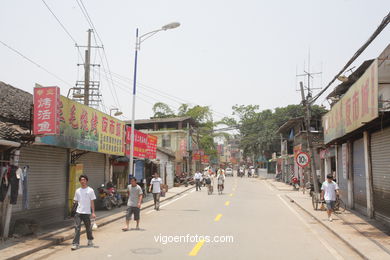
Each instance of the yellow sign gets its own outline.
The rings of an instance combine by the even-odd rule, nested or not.
[[[125,123],[115,118],[87,106],[71,100],[65,97],[61,96],[60,99],[59,109],[60,113],[60,135],[54,136],[45,136],[41,138],[41,142],[51,145],[90,151],[98,152],[115,155],[124,155],[124,131]]]
[[[369,122],[378,117],[378,61],[376,59],[364,73],[349,89],[344,95],[331,109],[322,119],[323,123],[325,144],[359,128],[365,123]]]
[[[81,185],[78,179],[83,173],[83,164],[75,164],[70,166],[69,183],[69,194],[68,198],[69,204],[68,202],[69,212],[70,212],[72,208],[74,195],[76,190],[81,187]]]

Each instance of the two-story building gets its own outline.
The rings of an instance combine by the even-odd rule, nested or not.
[[[337,180],[341,190],[341,196],[347,204],[350,209],[354,209],[372,218],[380,219],[390,225],[390,63],[389,59],[390,53],[390,44],[377,58],[363,62],[354,72],[331,92],[328,97],[333,103],[329,112],[323,116],[324,136],[325,144],[329,147],[335,147]]]
[[[299,168],[295,160],[296,155],[300,152],[308,152],[307,131],[304,117],[299,117],[297,118],[293,118],[289,120],[279,128],[277,132],[280,136],[281,143],[282,175],[282,180],[287,183],[291,181],[291,177],[294,176],[301,179],[304,177],[305,182],[310,181],[310,175],[309,177],[310,170],[308,166],[305,169]],[[314,149],[316,151],[314,155],[317,171],[316,173],[320,180],[324,180],[324,172],[322,169],[321,171],[319,154],[317,152],[323,145],[323,135],[321,123],[321,118],[312,118],[310,126],[310,133],[309,137],[311,138]]]

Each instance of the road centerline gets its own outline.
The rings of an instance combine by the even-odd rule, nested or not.
[[[214,221],[217,222],[221,219],[222,215],[223,214],[219,214],[215,217]]]
[[[205,240],[200,240],[194,247],[188,255],[191,256],[196,256],[201,248],[205,242]]]

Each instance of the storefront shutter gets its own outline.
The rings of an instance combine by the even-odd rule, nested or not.
[[[88,185],[92,188],[94,189],[96,195],[97,193],[97,188],[102,184],[106,184],[105,181],[105,154],[100,153],[88,152],[80,157],[77,161],[77,163],[83,164],[84,169],[83,173],[88,176],[89,181]]]
[[[66,149],[54,147],[33,145],[21,148],[19,167],[29,166],[28,177],[28,183],[27,187],[28,191],[28,208],[23,210],[22,203],[22,196],[18,196],[18,204],[14,209],[13,220],[20,218],[27,219],[32,219],[42,226],[64,220],[66,213],[67,177],[68,164],[67,159],[68,157]]]
[[[364,147],[364,142],[362,138],[353,142],[353,189],[355,208],[357,210],[363,214],[367,214],[366,207],[367,209],[366,186],[366,174],[365,170]]]
[[[390,127],[380,131],[376,132],[371,135],[371,147],[372,165],[373,185],[374,201],[375,217],[381,219],[387,218],[390,222]]]

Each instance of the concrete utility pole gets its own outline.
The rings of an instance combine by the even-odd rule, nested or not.
[[[85,65],[84,73],[85,71],[84,80],[84,104],[88,106],[89,106],[90,86],[90,66],[91,46],[91,35],[92,29],[89,29],[88,32],[88,41],[87,48],[85,51],[85,62],[84,67]]]
[[[316,194],[319,194],[318,180],[316,170],[315,160],[314,155],[314,151],[312,143],[312,139],[310,127],[311,118],[310,101],[311,96],[310,92],[310,88],[308,88],[308,95],[306,100],[304,92],[303,82],[300,82],[300,87],[302,100],[302,104],[304,105],[306,109],[305,120],[307,135],[306,133],[307,139],[308,150],[310,157],[311,173],[311,177],[313,182],[314,188]]]

